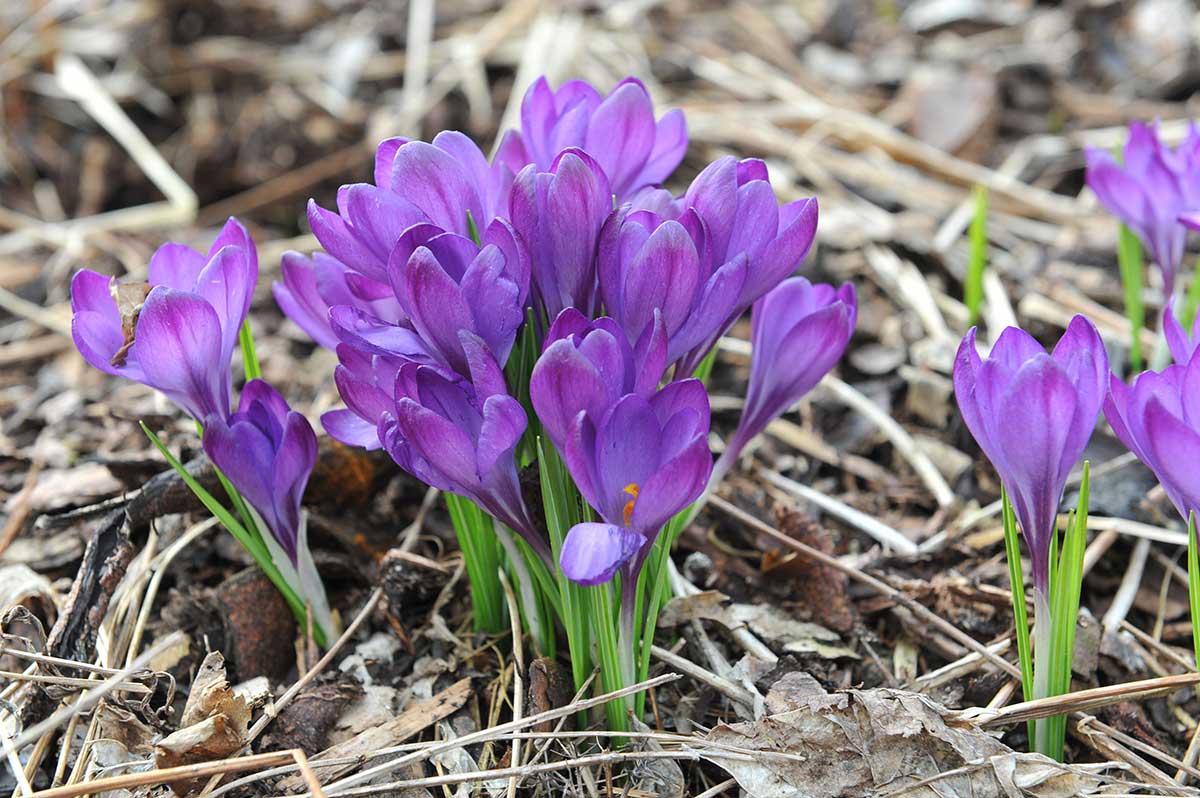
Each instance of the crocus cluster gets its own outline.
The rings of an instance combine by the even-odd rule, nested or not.
[[[657,118],[646,87],[631,77],[605,95],[577,80],[555,90],[542,78],[522,100],[520,129],[506,132],[490,163],[476,144],[458,132],[440,132],[430,143],[390,138],[377,149],[374,183],[340,188],[335,211],[309,203],[310,226],[327,254],[286,256],[275,297],[288,316],[339,357],[334,379],[347,406],[323,417],[327,432],[347,444],[386,449],[400,466],[429,484],[468,498],[521,537],[546,561],[551,549],[520,487],[522,439],[543,435],[555,446],[582,496],[600,519],[572,528],[559,558],[566,575],[587,585],[636,572],[664,522],[701,496],[712,473],[707,392],[692,375],[739,316],[761,299],[768,307],[755,315],[755,375],[752,400],[729,457],[810,389],[839,358],[854,327],[853,289],[784,282],[803,261],[816,235],[817,205],[813,198],[779,205],[762,161],[723,158],[704,168],[679,197],[660,187],[684,158],[688,140],[683,115],[675,110]],[[511,357],[520,340],[532,341],[537,350]],[[536,365],[520,374],[524,356]]]
[[[88,269],[78,272],[72,280],[72,333],[76,346],[87,362],[107,373],[127,378],[158,390],[198,422],[202,429],[204,451],[248,505],[275,566],[305,603],[323,632],[333,632],[325,594],[309,553],[301,498],[317,457],[317,436],[303,415],[291,410],[281,395],[261,378],[249,381],[243,388],[236,413],[231,408],[231,360],[248,313],[258,274],[257,251],[246,229],[235,219],[229,219],[206,254],[173,242],[160,247],[150,259],[147,282],[121,282]]]
[[[1135,233],[1162,271],[1165,298],[1171,297],[1183,258],[1188,228],[1200,229],[1200,130],[1193,125],[1184,140],[1174,149],[1162,142],[1156,126],[1133,123],[1120,160],[1107,150],[1090,148],[1086,151],[1087,183],[1107,209]]]

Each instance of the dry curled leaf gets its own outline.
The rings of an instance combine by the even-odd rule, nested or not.
[[[224,660],[220,652],[210,652],[200,666],[181,717],[179,729],[161,740],[155,746],[155,763],[159,769],[225,758],[237,752],[246,744],[251,713],[250,706],[246,699],[234,692],[227,679]],[[202,780],[193,779],[174,782],[169,785],[178,796],[188,795]]]
[[[135,332],[139,316],[151,288],[149,282],[118,283],[115,278],[110,283],[110,290],[120,315],[123,338],[123,343],[110,360],[110,364],[115,367],[124,366],[129,351],[135,341]]]
[[[1017,754],[988,733],[971,724],[948,724],[943,709],[924,695],[890,689],[850,690],[829,694],[807,687],[772,690],[772,708],[791,707],[757,721],[717,726],[708,736],[709,741],[761,752],[749,760],[714,760],[735,778],[745,793],[760,798],[782,798],[801,794],[810,798],[867,798],[894,794],[915,798],[961,795],[976,798],[1063,798],[1094,793],[1100,785],[1095,777],[1037,754]]]

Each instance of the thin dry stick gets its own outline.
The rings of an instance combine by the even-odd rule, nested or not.
[[[1010,675],[1020,679],[1021,675],[1018,667],[994,654],[985,646],[898,589],[835,558],[794,539],[772,526],[713,494],[708,500],[711,505],[768,536],[806,556],[839,571],[904,606],[927,623],[968,648],[978,653],[994,665]]]
[[[327,789],[326,795],[344,798],[386,794],[409,788],[425,788],[464,783],[483,782],[510,777],[525,777],[541,773],[575,769],[633,761],[664,760],[679,760],[698,761],[702,759],[717,760],[721,759],[751,762],[763,756],[763,752],[737,754],[715,750],[679,750],[675,751],[616,751],[530,766],[476,771],[374,784],[370,786],[333,792]],[[287,795],[282,798],[310,798],[309,793]],[[779,758],[798,760],[800,755],[775,754]]]
[[[717,784],[702,792],[696,795],[695,798],[715,798],[725,792],[732,787],[736,786],[738,782],[733,777]]]
[[[498,576],[505,594],[510,620],[514,662],[513,677],[512,717],[514,721],[519,721],[523,715],[523,703],[524,687],[522,674],[524,669],[522,636],[520,626],[520,616],[515,596],[503,567],[498,569]],[[514,732],[511,744],[511,762],[514,767],[520,767],[521,750],[520,737]],[[514,798],[517,787],[517,775],[509,778],[507,794],[510,798]]]
[[[929,489],[940,507],[948,507],[955,503],[955,494],[932,461],[919,447],[911,435],[884,410],[850,385],[831,375],[825,375],[820,384],[876,426],[888,439],[899,453],[909,464]]]
[[[111,791],[142,786],[163,784],[174,781],[256,769],[296,761],[293,751],[286,750],[217,761],[199,763],[105,778],[43,790],[32,794],[29,798],[72,798],[92,794],[101,794]]]
[[[1014,704],[997,710],[967,709],[956,714],[960,717],[985,727],[1003,725],[1076,712],[1085,712],[1114,703],[1129,700],[1141,700],[1168,694],[1200,683],[1200,673],[1188,673],[1106,686]]]
[[[1123,578],[1110,606],[1102,618],[1102,627],[1106,633],[1115,633],[1133,605],[1134,600],[1141,584],[1151,542],[1145,538],[1140,538],[1135,546]]]
[[[214,516],[190,528],[158,557],[151,565],[154,570],[146,589],[126,654],[127,663],[133,659],[141,644],[142,635],[149,618],[159,587],[169,565],[179,553],[198,537],[218,523],[218,519]]]
[[[904,556],[912,556],[918,553],[917,545],[893,528],[860,511],[807,486],[796,482],[768,469],[761,471],[766,480],[787,492],[814,504],[830,514],[859,529],[885,546]]]
[[[309,790],[313,798],[326,798],[318,778],[309,763],[306,755],[303,750],[298,748],[290,750],[292,755],[305,783]]]
[[[752,710],[755,704],[755,697],[749,691],[733,682],[709,671],[681,656],[658,646],[652,646],[651,651],[652,655],[669,666],[678,670],[695,680],[708,685],[737,703],[744,705]]]
[[[328,666],[365,620],[383,595],[382,588],[376,588],[370,595],[359,613],[338,639],[321,658],[276,701],[271,704],[268,708],[249,730],[246,741],[247,746],[260,735],[269,723],[321,672]]]
[[[70,227],[78,229],[116,229],[120,227],[144,227],[187,223],[194,219],[198,204],[196,195],[191,188],[172,168],[80,59],[69,53],[61,53],[56,62],[56,74],[60,87],[117,140],[147,177],[166,196],[167,202],[124,209],[70,222]]]
[[[97,686],[96,680],[59,676],[20,672],[0,671],[0,679],[33,683],[50,684],[86,689]],[[131,682],[126,682],[116,685],[114,689],[126,692],[143,694],[153,692],[150,688],[142,684]]]
[[[12,742],[12,738],[7,729],[0,728],[0,741],[3,745],[6,759],[17,783],[17,790],[24,796],[28,796],[33,792],[17,751]],[[7,701],[1,701],[0,706],[19,724],[14,731],[19,728],[20,714],[14,705]]]

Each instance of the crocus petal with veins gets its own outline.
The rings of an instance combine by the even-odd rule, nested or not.
[[[643,83],[633,78],[623,79],[606,98],[584,81],[569,81],[554,91],[543,76],[529,87],[521,104],[521,130],[507,133],[498,150],[497,160],[506,163],[514,173],[531,163],[541,172],[549,171],[554,160],[566,148],[584,149],[598,162],[619,202],[627,201],[639,190],[662,183],[677,167],[685,155],[688,141],[684,116],[678,109],[666,113],[656,123],[652,103]]]
[[[108,373],[137,381],[161,391],[198,421],[214,413],[225,418],[230,412],[230,362],[257,283],[257,255],[249,235],[237,220],[230,218],[206,255],[174,243],[162,246],[150,260],[148,285],[139,290],[134,286],[119,286],[114,280],[84,269],[72,279],[73,338],[79,351],[91,365]],[[143,300],[134,307],[119,305],[116,297],[128,289]]]
[[[715,471],[721,476],[731,467],[745,445],[816,386],[842,356],[854,331],[857,313],[856,295],[852,285],[846,284],[837,289],[827,284],[812,285],[805,277],[788,279],[754,304],[752,315],[752,356],[750,380],[745,403],[738,426]]]
[[[1095,426],[1107,386],[1108,358],[1098,332],[1087,318],[1076,316],[1050,355],[1029,335],[1016,327],[1004,330],[985,361],[977,354],[973,328],[960,344],[954,368],[955,395],[966,425],[995,468],[1005,486],[1030,549],[1036,588],[1044,594],[1049,587],[1049,550],[1059,503],[1070,471],[1081,456]]]

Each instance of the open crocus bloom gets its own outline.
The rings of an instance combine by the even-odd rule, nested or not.
[[[1095,426],[1108,384],[1108,358],[1095,326],[1083,316],[1075,316],[1051,354],[1020,328],[1006,328],[984,361],[976,351],[974,327],[959,346],[954,369],[955,394],[966,425],[995,468],[1005,486],[1030,549],[1036,588],[1045,596],[1049,586],[1050,548],[1058,507],[1069,472],[1081,456]]]
[[[644,85],[635,78],[624,79],[606,98],[586,82],[576,80],[565,83],[554,91],[543,76],[532,84],[523,98],[521,108],[521,129],[506,134],[498,150],[496,161],[506,163],[513,172],[518,172],[529,163],[535,165],[538,171],[548,171],[560,152],[572,147],[586,150],[598,162],[620,203],[632,198],[639,190],[662,183],[682,161],[687,149],[687,130],[682,111],[671,110],[656,122],[652,103]]]
[[[585,586],[606,582],[621,568],[634,575],[665,522],[701,495],[712,471],[712,459],[708,449],[709,403],[703,384],[694,378],[669,384],[648,400],[637,394],[625,395],[597,421],[582,410],[573,422],[565,447],[565,462],[580,492],[597,511],[605,523],[582,523],[571,528],[560,555],[560,566],[567,577]]]
[[[514,452],[528,424],[522,405],[507,392],[502,371],[483,341],[466,331],[461,335],[471,370],[470,380],[439,367],[404,361],[394,379],[394,392],[389,398],[365,379],[358,385],[366,411],[382,409],[377,428],[378,441],[402,468],[432,486],[470,499],[523,537],[537,554],[549,559],[549,546],[534,525],[522,497]],[[331,431],[345,419],[337,418],[331,426],[328,414],[324,422]]]
[[[148,283],[120,285],[113,279],[90,270],[80,270],[72,280],[72,335],[77,348],[91,365],[110,374],[125,377],[159,390],[199,422],[214,414],[224,419],[230,412],[230,362],[251,301],[258,270],[256,249],[249,235],[240,223],[230,218],[206,255],[174,242],[158,248],[149,264]]]
[[[654,393],[665,370],[666,340],[661,322],[652,324],[636,348],[630,345],[623,332],[612,319],[604,317],[591,322],[575,308],[566,308],[556,319],[548,332],[543,352],[533,369],[530,380],[530,398],[545,431],[556,446],[564,446],[568,432],[577,415],[583,410],[596,422],[624,395],[635,393],[648,400]]]

